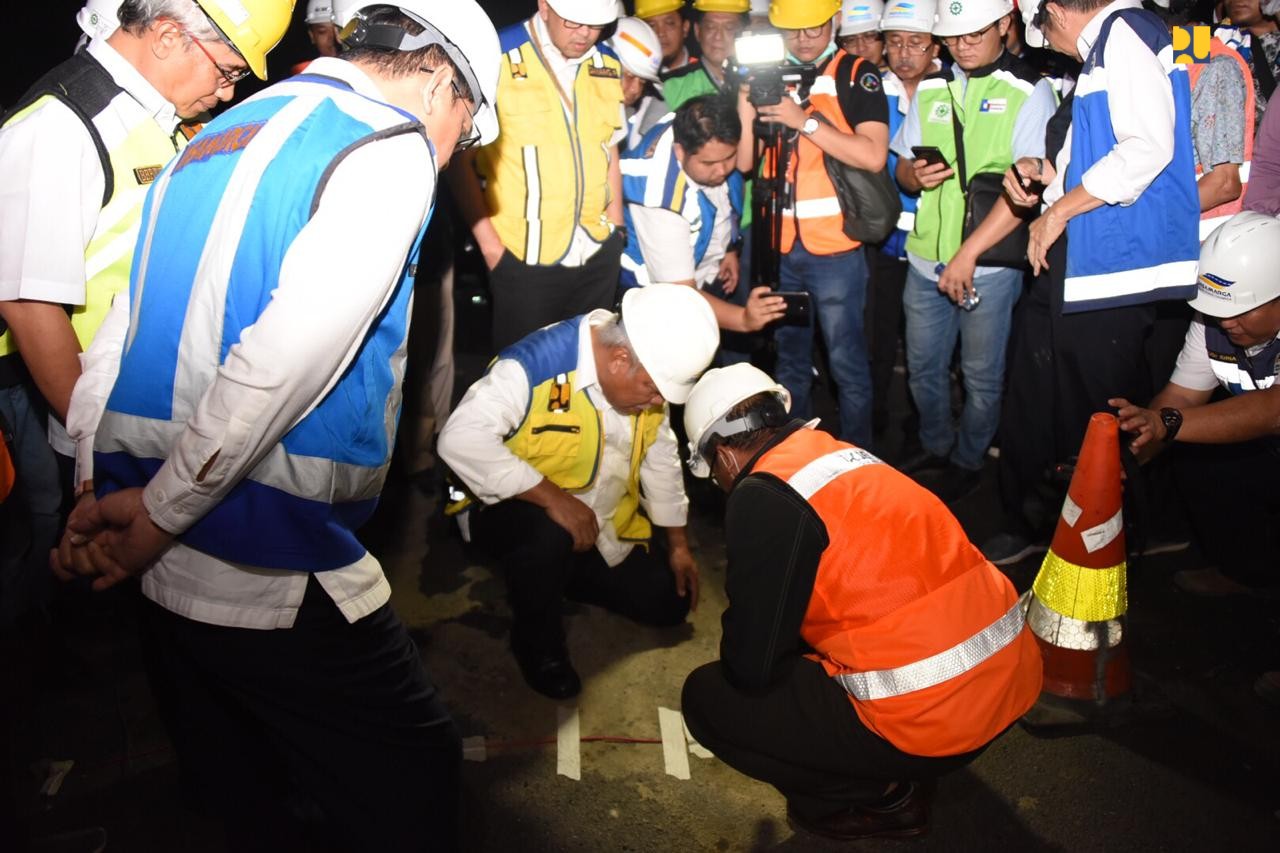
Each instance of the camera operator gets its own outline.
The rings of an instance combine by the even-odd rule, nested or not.
[[[834,0],[775,0],[770,9],[770,22],[782,32],[790,62],[815,65],[818,74],[809,88],[789,93],[769,105],[752,98],[749,85],[740,88],[739,107],[744,133],[739,148],[739,170],[752,170],[755,157],[755,119],[781,130],[781,145],[787,149],[780,241],[779,290],[810,293],[828,352],[829,368],[837,386],[840,417],[839,438],[867,447],[871,439],[871,378],[862,325],[868,271],[861,244],[844,235],[838,197],[824,166],[823,154],[851,166],[872,171],[884,169],[888,150],[888,112],[879,72],[872,64],[839,50],[833,42],[833,19],[841,6]],[[812,325],[782,327],[774,334],[777,347],[776,377],[789,391],[797,417],[809,418],[813,339]],[[761,177],[773,177],[774,159],[766,156]]]

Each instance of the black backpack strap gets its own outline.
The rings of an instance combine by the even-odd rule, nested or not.
[[[12,116],[46,95],[62,101],[81,121],[88,131],[99,157],[104,176],[103,207],[109,202],[114,192],[114,178],[107,149],[93,122],[93,117],[105,109],[122,90],[102,65],[85,51],[80,51],[39,78],[7,113],[0,120],[0,124],[7,123]]]

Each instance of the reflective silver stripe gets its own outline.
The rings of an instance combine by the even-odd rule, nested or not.
[[[788,485],[807,500],[814,494],[834,479],[842,474],[869,464],[882,464],[882,461],[869,452],[857,447],[850,447],[829,453],[814,460],[795,472],[788,480]]]
[[[1027,593],[1022,597],[1003,616],[981,631],[949,649],[919,661],[892,669],[837,675],[836,679],[851,696],[862,701],[871,701],[901,695],[934,686],[957,676],[977,666],[1007,646],[1018,636],[1024,625]]]
[[[1037,637],[1049,644],[1059,648],[1084,651],[1094,651],[1100,648],[1114,648],[1120,644],[1123,633],[1122,622],[1118,619],[1103,621],[1089,621],[1072,618],[1056,612],[1033,596],[1026,616],[1028,626]]]
[[[282,444],[277,443],[248,475],[248,479],[279,489],[288,494],[305,499],[330,502],[361,500],[375,497],[380,493],[388,465],[369,467],[337,462],[319,457],[292,455],[286,452]],[[95,452],[124,452],[139,458],[166,459],[186,424],[122,414],[108,410],[103,415],[95,437]]]
[[[541,244],[541,188],[537,144],[522,145],[522,161],[526,182],[526,195],[524,216],[527,227],[524,262],[531,265],[539,264]]]

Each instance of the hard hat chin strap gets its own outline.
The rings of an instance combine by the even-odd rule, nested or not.
[[[476,114],[487,103],[482,90],[466,57],[456,45],[438,29],[418,15],[399,6],[401,13],[423,26],[423,32],[413,35],[400,27],[391,24],[369,23],[361,12],[357,12],[339,34],[339,40],[349,48],[366,47],[375,49],[408,52],[419,50],[433,44],[438,44],[453,62],[466,82],[476,105]]]

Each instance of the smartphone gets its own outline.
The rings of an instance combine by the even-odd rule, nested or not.
[[[947,162],[939,148],[932,146],[913,146],[912,151],[916,159],[924,160],[928,165],[941,164],[946,165]]]
[[[793,325],[802,326],[809,325],[812,312],[812,302],[810,294],[806,292],[778,292],[774,294],[784,299],[786,307],[785,313],[780,321],[783,325]]]

